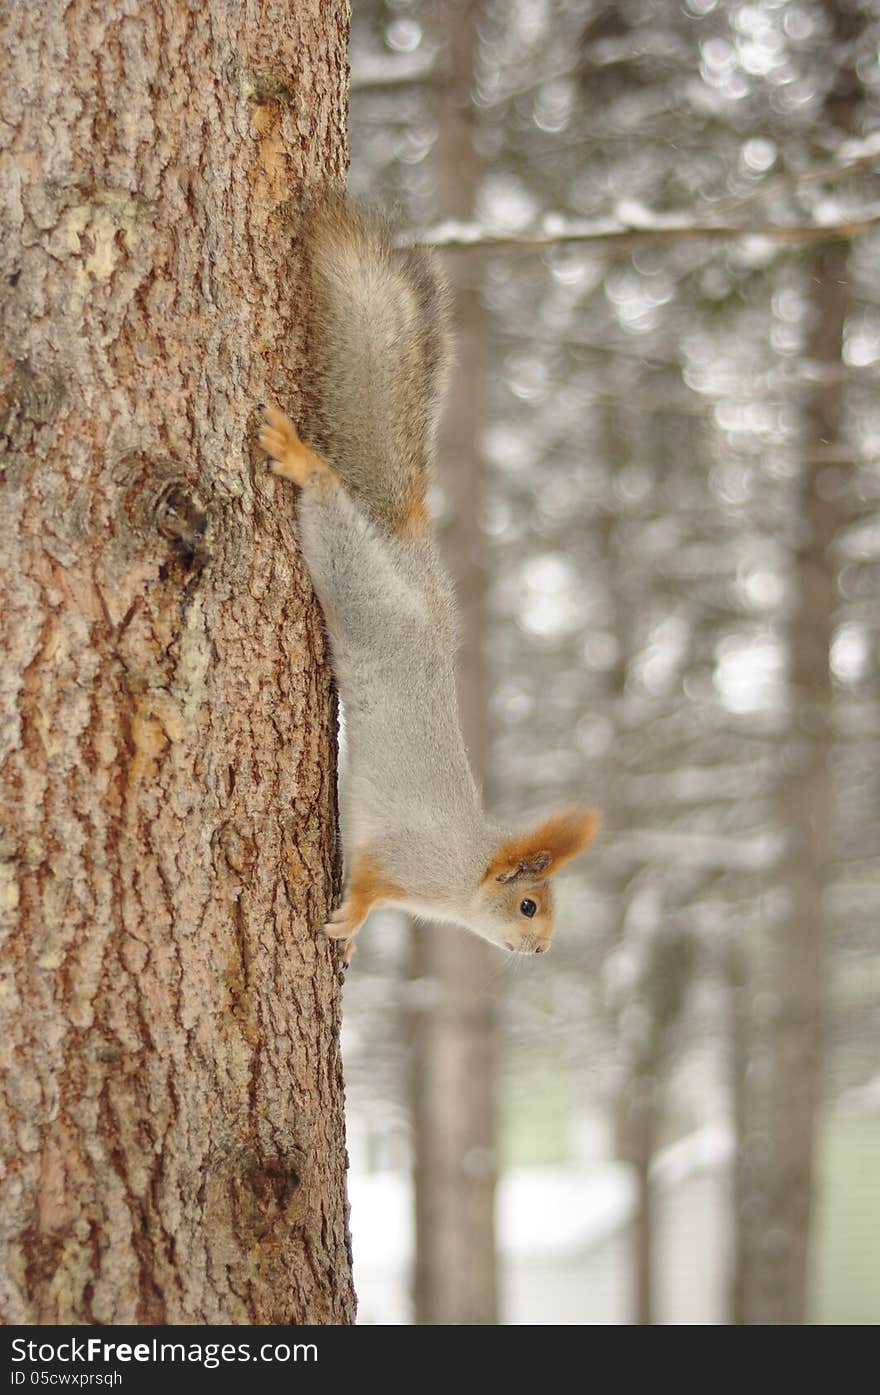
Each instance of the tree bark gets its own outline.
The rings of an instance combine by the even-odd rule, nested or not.
[[[290,495],[269,474],[253,441],[261,402],[276,397],[296,410],[304,348],[296,222],[313,188],[344,173],[347,6],[343,1],[221,0],[51,0],[6,6],[0,120],[3,317],[0,387],[4,506],[2,608],[5,648],[0,725],[3,1060],[0,1309],[7,1323],[350,1323],[354,1309],[347,1230],[338,952],[316,934],[336,879],[334,703],[320,616],[296,548]]]
[[[413,929],[414,975],[430,985],[414,1022],[412,1096],[416,1212],[415,1317],[417,1324],[493,1324],[498,1321],[495,1228],[495,1003],[488,986],[497,969],[497,950],[475,937],[447,927]],[[478,290],[463,263],[453,268],[456,309],[457,359],[443,430],[441,484],[447,496],[451,523],[441,542],[460,598],[459,701],[465,737],[477,778],[485,778],[489,754],[488,713],[489,682],[485,658],[485,574],[483,556],[480,442],[484,419],[486,324]],[[478,39],[477,26],[480,5],[473,0],[451,0],[442,6],[438,27],[450,39],[449,70],[435,163],[438,206],[443,217],[472,217],[479,176],[479,159],[474,148],[472,90]]]

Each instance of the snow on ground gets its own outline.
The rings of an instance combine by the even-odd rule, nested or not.
[[[509,1322],[622,1322],[627,1320],[625,1229],[634,1215],[635,1194],[631,1170],[623,1163],[606,1162],[590,1167],[542,1167],[513,1169],[503,1177],[497,1193],[500,1266],[506,1296],[504,1319]],[[402,1324],[409,1320],[408,1278],[413,1242],[411,1182],[407,1173],[386,1171],[370,1174],[353,1169],[349,1182],[356,1285],[360,1297],[361,1321]],[[716,1251],[718,1179],[730,1157],[733,1143],[727,1129],[712,1125],[685,1138],[659,1153],[654,1168],[661,1217],[679,1211],[682,1198],[675,1196],[690,1184],[688,1205],[694,1209],[693,1223],[681,1226],[689,1241],[686,1257],[670,1258],[680,1276],[681,1308],[695,1314],[687,1319],[670,1315],[666,1321],[712,1321],[710,1290],[721,1282],[716,1260],[707,1276],[709,1251]],[[708,1188],[698,1179],[711,1178]]]

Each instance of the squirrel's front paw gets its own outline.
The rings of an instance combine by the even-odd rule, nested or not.
[[[326,936],[330,940],[348,940],[350,935],[354,935],[354,927],[351,922],[344,919],[339,919],[333,918],[324,925],[321,926],[321,933]]]
[[[349,918],[345,908],[341,906],[322,927],[322,933],[327,937],[333,939],[346,939],[352,936],[359,927],[355,926]]]
[[[360,926],[354,924],[347,911],[346,907],[342,906],[332,915],[330,919],[322,928],[322,933],[328,938],[340,943],[342,961],[347,967],[356,949],[355,936]]]

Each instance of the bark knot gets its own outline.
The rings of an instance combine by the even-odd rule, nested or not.
[[[202,570],[210,555],[209,531],[211,519],[209,507],[201,497],[191,471],[181,462],[171,458],[155,457],[140,451],[131,451],[120,457],[113,467],[113,477],[120,486],[120,512],[127,531],[146,540],[158,534],[172,544],[170,563],[191,576]],[[167,562],[162,574],[167,576]]]
[[[257,1240],[264,1240],[275,1231],[280,1238],[285,1228],[301,1221],[304,1207],[300,1159],[264,1158],[252,1153],[244,1159],[244,1165],[232,1188],[233,1207],[241,1229],[250,1232]]]
[[[176,558],[185,570],[200,570],[207,558],[205,540],[208,523],[207,512],[193,491],[178,483],[172,482],[160,493],[155,512],[156,526],[161,535],[172,541]]]

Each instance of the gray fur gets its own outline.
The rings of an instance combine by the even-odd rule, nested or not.
[[[299,515],[300,543],[325,615],[346,722],[349,767],[342,782],[343,835],[347,861],[365,850],[377,859],[386,877],[406,889],[406,896],[391,902],[425,917],[461,923],[495,944],[530,949],[538,942],[518,908],[528,889],[520,881],[508,889],[485,875],[493,854],[507,835],[486,816],[466,754],[458,714],[454,670],[455,606],[452,588],[430,536],[403,536],[401,521],[433,469],[434,436],[450,353],[446,289],[434,260],[423,250],[396,251],[383,223],[333,198],[314,213],[305,237],[314,298],[309,344],[308,439],[340,475],[345,487],[326,487],[316,475],[302,490]],[[543,905],[553,909],[545,886]]]
[[[348,766],[342,785],[343,844],[347,850],[370,849],[390,877],[414,893],[407,908],[425,916],[469,924],[480,909],[478,890],[494,848],[502,841],[505,831],[487,821],[467,758],[458,717],[452,642],[452,590],[430,539],[405,541],[382,534],[346,491],[304,490],[300,510],[300,541],[326,617],[346,723]]]
[[[436,428],[451,357],[447,284],[434,257],[424,249],[395,250],[388,226],[378,217],[331,196],[310,217],[304,237],[314,298],[308,346],[309,376],[308,410],[310,443],[335,467],[367,513],[384,529],[394,530],[404,512],[410,492],[433,472]]]

